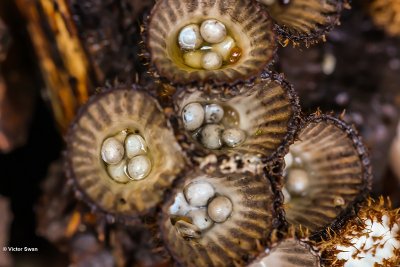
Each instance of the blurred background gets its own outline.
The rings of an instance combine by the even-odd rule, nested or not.
[[[0,252],[0,266],[68,266],[70,262],[98,253],[102,249],[89,237],[71,241],[72,234],[82,220],[95,229],[94,217],[83,204],[77,202],[67,187],[60,162],[64,145],[63,136],[76,110],[99,87],[117,80],[128,83],[140,80],[144,85],[148,82],[144,68],[139,57],[140,24],[153,1],[119,0],[48,0],[38,1],[18,0],[0,0],[0,248],[6,246],[39,248],[37,252]],[[368,6],[368,1],[359,0],[352,3],[352,8],[343,12],[341,23],[327,36],[327,40],[311,47],[279,47],[275,70],[284,73],[287,80],[293,84],[298,93],[305,115],[319,110],[340,115],[360,132],[371,154],[374,174],[373,196],[390,196],[395,207],[400,207],[400,37],[376,25]],[[86,211],[88,216],[76,215],[75,210]],[[106,266],[106,254],[101,264],[92,266]],[[76,252],[83,247],[84,256]]]

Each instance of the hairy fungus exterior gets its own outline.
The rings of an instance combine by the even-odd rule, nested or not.
[[[360,210],[355,218],[347,222],[340,230],[336,231],[326,240],[321,241],[318,245],[323,252],[323,257],[328,266],[337,267],[354,267],[358,266],[369,267],[394,267],[400,265],[400,213],[399,209],[392,209],[390,202],[382,197],[378,200],[369,199],[365,205]]]
[[[275,36],[272,28],[273,24],[266,12],[258,5],[249,0],[209,1],[187,0],[183,1],[177,0],[159,0],[154,6],[146,24],[144,35],[150,63],[154,69],[154,73],[157,77],[161,77],[174,84],[189,84],[193,83],[202,84],[209,82],[215,84],[232,84],[250,79],[258,75],[272,61],[276,47]],[[228,64],[214,65],[216,59],[215,55],[207,54],[210,59],[205,61],[211,64],[200,68],[196,58],[201,57],[200,51],[189,50],[188,58],[185,58],[179,46],[180,34],[185,27],[198,27],[206,20],[216,20],[225,26],[227,34],[233,39],[240,50],[232,53],[232,57],[239,56]],[[199,29],[191,32],[187,40],[196,35]],[[215,52],[210,43],[210,51]],[[189,64],[186,62],[195,62]]]
[[[289,40],[293,41],[295,43],[302,42],[308,45],[323,39],[325,34],[331,30],[339,21],[340,15],[343,8],[343,1],[339,0],[295,0],[285,1],[289,3],[281,3],[284,1],[277,1],[259,0],[267,9],[272,18],[276,23],[276,29],[282,41]],[[271,4],[268,2],[274,2]]]
[[[185,161],[168,121],[165,117],[156,101],[146,93],[136,88],[132,89],[125,88],[105,91],[93,97],[80,111],[78,116],[71,126],[67,136],[66,169],[68,177],[72,180],[78,194],[95,209],[119,218],[130,218],[147,213],[161,201],[165,190],[169,188],[179,173],[184,168]],[[111,138],[119,140],[127,148],[125,136],[120,140],[120,134],[133,133],[141,136],[147,143],[146,155],[151,163],[151,170],[143,177],[135,177],[131,175],[129,167],[132,160],[127,156],[128,151],[123,151],[122,157],[118,158],[116,162],[105,163],[102,152],[106,139]],[[108,167],[114,167],[120,164],[127,164],[116,176]],[[132,168],[140,171],[144,166],[140,165]]]
[[[315,114],[305,119],[300,128],[297,141],[289,147],[289,153],[285,156],[284,183],[282,190],[285,197],[286,220],[293,225],[301,225],[309,229],[314,237],[319,236],[328,227],[337,228],[349,217],[353,216],[358,204],[365,199],[371,185],[371,169],[367,151],[356,131],[342,121],[329,115]]]

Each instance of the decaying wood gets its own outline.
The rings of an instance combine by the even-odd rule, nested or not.
[[[27,25],[34,47],[47,89],[47,95],[49,99],[57,121],[62,130],[66,129],[73,118],[77,107],[86,101],[89,95],[94,89],[94,83],[91,77],[91,71],[88,59],[85,53],[78,36],[77,30],[73,22],[72,15],[65,1],[61,0],[52,1],[46,0],[30,1],[32,0],[18,0],[17,2],[19,9],[24,15],[27,20]]]
[[[120,81],[127,82],[131,82],[136,80],[135,73],[136,64],[138,64],[137,55],[139,53],[138,49],[139,27],[140,21],[143,15],[140,12],[145,8],[150,6],[153,1],[149,0],[144,0],[140,1],[136,0],[87,0],[83,1],[79,0],[70,0],[71,11],[74,15],[75,20],[83,44],[92,63],[98,82],[103,83],[107,80],[112,80],[116,78]]]
[[[78,107],[86,101],[90,95],[96,92],[96,88],[115,81],[129,83],[138,80],[134,64],[138,64],[137,55],[139,50],[138,46],[140,18],[142,17],[141,11],[152,3],[152,0],[138,1],[134,0],[16,0],[19,9],[26,19],[28,30],[30,34],[46,86],[46,94],[53,110],[57,121],[64,132],[73,118]]]

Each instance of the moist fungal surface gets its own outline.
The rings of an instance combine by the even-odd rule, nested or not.
[[[178,193],[173,204],[170,208],[171,221],[176,221],[175,224],[178,232],[185,238],[200,238],[203,231],[213,227],[214,223],[223,223],[229,218],[233,210],[233,205],[231,200],[227,196],[215,191],[213,185],[206,181],[199,180],[192,182],[185,186],[182,193]],[[182,231],[180,223],[184,223],[185,229],[191,228],[192,231],[188,233],[184,231]]]
[[[117,216],[134,216],[145,213],[160,202],[165,189],[169,187],[180,171],[184,166],[185,162],[170,126],[155,100],[145,93],[137,89],[114,89],[102,93],[96,96],[82,108],[77,119],[71,127],[67,137],[68,142],[67,153],[67,174],[73,181],[78,191],[91,206]]]
[[[163,208],[161,227],[165,244],[177,261],[186,266],[233,266],[234,264],[243,265],[249,257],[254,256],[262,249],[261,244],[268,235],[272,229],[272,220],[274,215],[273,196],[269,182],[265,177],[255,176],[249,173],[241,174],[230,174],[224,175],[216,173],[210,174],[196,173],[188,176],[183,183],[174,192]]]
[[[236,45],[236,42],[229,32],[225,25],[216,19],[208,19],[203,21],[200,25],[196,24],[189,24],[181,29],[178,36],[178,45],[181,51],[184,62],[187,66],[196,69],[214,70],[222,68],[223,66],[235,63],[240,59],[242,51],[241,48]]]
[[[263,255],[257,258],[249,267],[317,267],[321,266],[319,257],[312,249],[309,245],[298,240],[294,239],[285,239],[277,244],[270,250],[269,250]]]
[[[105,139],[101,147],[101,157],[107,169],[109,176],[116,181],[124,183],[125,182],[141,180],[147,177],[151,170],[151,163],[146,142],[140,134],[134,133],[135,131],[124,129],[116,134]]]
[[[367,267],[374,267],[375,263],[382,264],[387,260],[395,256],[395,250],[400,250],[400,224],[391,222],[389,217],[387,215],[383,215],[379,220],[378,218],[365,220],[365,227],[360,234],[354,233],[354,237],[350,239],[350,244],[343,244],[336,247],[341,252],[337,254],[337,260],[347,260],[343,267],[347,267],[361,265]],[[375,250],[372,252],[368,252],[371,250]]]
[[[293,135],[299,110],[296,96],[290,85],[276,76],[272,75],[267,78],[260,78],[252,84],[238,86],[232,89],[232,95],[225,94],[227,87],[217,87],[215,91],[201,90],[197,87],[187,87],[177,92],[174,97],[175,109],[181,132],[187,136],[185,148],[191,149],[205,153],[232,153],[257,155],[265,158],[272,157],[278,148],[287,142],[292,142]]]
[[[238,112],[228,105],[224,105],[216,103],[211,103],[191,102],[184,107],[182,111],[182,119],[184,128],[192,133],[192,137],[196,140],[203,146],[208,149],[220,149],[224,147],[231,148],[239,146],[246,140],[246,132],[239,128],[239,120],[240,120]]]

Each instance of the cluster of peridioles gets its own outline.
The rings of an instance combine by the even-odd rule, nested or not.
[[[178,41],[180,49],[184,52],[183,57],[185,64],[193,68],[200,69],[214,70],[221,68],[225,64],[235,63],[240,59],[241,53],[241,49],[237,47],[234,39],[228,35],[225,25],[217,20],[213,19],[209,19],[202,22],[200,27],[196,24],[191,24],[186,26],[179,32]]]
[[[150,173],[151,167],[151,162],[148,156],[147,146],[146,142],[140,134],[129,134],[129,130],[125,129],[112,136],[105,139],[101,147],[101,157],[107,166],[107,170],[110,176],[115,180],[121,182],[129,182],[129,180],[140,180],[145,178]]]
[[[238,122],[233,121],[232,114],[225,112],[223,107],[216,103],[204,105],[204,108],[199,102],[193,102],[188,104],[183,108],[182,115],[182,119],[185,129],[193,132],[194,139],[199,139],[203,146],[209,149],[219,149],[224,145],[232,148],[244,143],[247,134],[239,128],[235,127]],[[230,118],[226,117],[230,116]]]
[[[117,88],[98,94],[84,107],[69,130],[67,141],[67,174],[83,197],[93,208],[123,221],[148,217],[158,218],[157,225],[164,247],[174,261],[185,266],[233,266],[241,265],[262,266],[267,263],[295,266],[322,266],[326,255],[338,266],[348,267],[360,263],[371,267],[377,264],[397,267],[400,245],[398,212],[382,206],[365,205],[356,218],[354,213],[365,203],[371,183],[371,170],[367,151],[356,131],[338,118],[318,113],[301,118],[299,103],[293,87],[279,75],[265,69],[275,52],[275,36],[308,43],[321,37],[337,23],[336,17],[343,7],[342,1],[292,0],[284,5],[279,1],[269,1],[267,6],[248,0],[230,1],[158,0],[149,17],[145,34],[154,78],[178,89],[172,98],[174,114],[167,118],[156,99],[138,86]],[[109,167],[127,161],[124,171],[129,183],[120,183]],[[224,65],[224,52],[240,45],[241,55],[239,60]],[[258,159],[264,172],[248,171],[244,158],[250,155]],[[234,173],[226,169],[222,172],[218,163],[229,157],[235,157]],[[343,232],[360,218],[364,218],[364,224],[354,232]],[[362,236],[375,250],[363,249],[354,236]],[[216,160],[203,168],[206,155],[212,155]],[[342,235],[342,242],[333,245],[325,240],[335,240],[336,235]],[[215,47],[227,41],[229,49],[221,52]],[[276,21],[277,33],[269,26],[273,24],[268,14]],[[371,208],[377,212],[375,218],[366,215]],[[305,5],[311,10],[299,12],[299,6]],[[194,61],[199,48],[203,55]],[[287,224],[292,225],[290,236]],[[219,84],[211,83],[214,78]],[[260,31],[259,25],[266,26]]]

